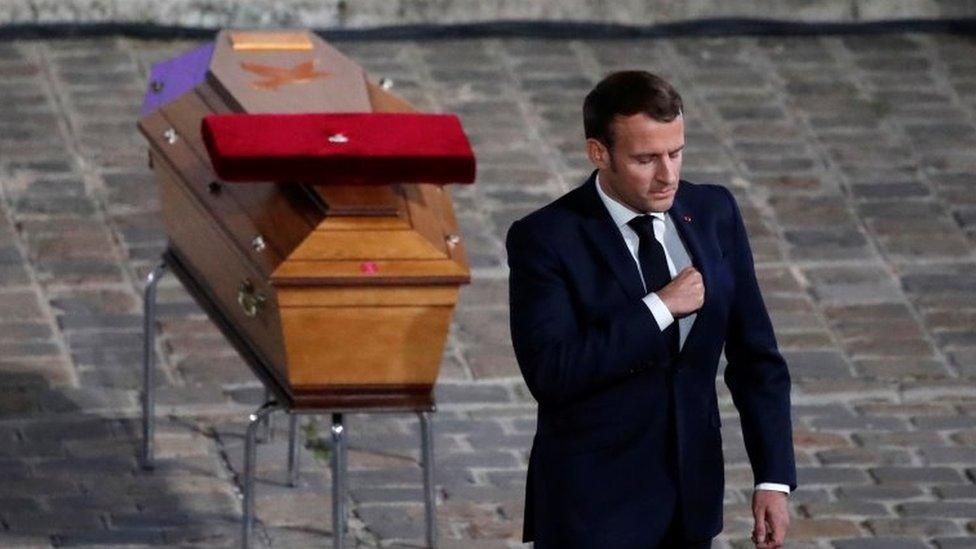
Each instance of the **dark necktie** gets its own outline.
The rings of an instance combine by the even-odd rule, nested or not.
[[[639,238],[638,258],[647,293],[658,291],[671,281],[671,277],[663,246],[655,237],[653,228],[654,216],[650,215],[639,215],[627,223],[637,234]],[[672,357],[677,357],[680,343],[677,318],[663,332],[665,337],[669,344]]]

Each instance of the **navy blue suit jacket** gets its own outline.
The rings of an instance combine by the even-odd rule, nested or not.
[[[663,334],[642,299],[645,294],[634,259],[595,189],[595,172],[584,184],[511,225],[506,241],[510,271],[510,317],[513,346],[524,379],[538,403],[538,424],[529,460],[523,540],[537,542],[537,547],[650,548],[666,528],[675,493],[681,496],[686,539],[705,539],[719,534],[723,524],[724,466],[715,381],[723,344],[728,362],[724,377],[740,416],[746,448],[756,482],[776,482],[796,487],[790,411],[790,375],[775,342],[773,329],[756,281],[753,259],[740,212],[733,195],[723,186],[680,182],[670,213],[705,287],[704,303],[678,356],[670,360]],[[667,406],[673,397],[677,429],[678,467],[671,471],[665,453]]]

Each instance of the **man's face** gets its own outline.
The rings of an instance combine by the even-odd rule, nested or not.
[[[639,213],[667,211],[672,205],[679,181],[684,143],[684,128],[683,119],[680,115],[670,122],[659,122],[641,113],[629,116],[616,116],[611,123],[613,142],[612,150],[608,150],[603,144],[594,139],[587,139],[587,151],[591,161],[599,170],[600,183],[607,194]]]

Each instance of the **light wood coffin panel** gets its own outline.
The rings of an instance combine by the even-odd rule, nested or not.
[[[432,240],[442,237],[444,242],[452,240],[451,236],[461,237],[460,228],[455,215],[448,187],[439,185],[420,184],[410,186],[421,195],[426,206],[426,214],[437,219],[425,225],[439,227],[439,235],[436,231],[427,233]],[[415,108],[403,99],[383,89],[372,82],[368,82],[367,87],[374,112],[416,112]],[[463,240],[459,240],[454,245],[447,245],[443,248],[452,260],[456,262],[463,270],[468,271],[469,267]],[[412,220],[416,219],[421,212],[412,212]]]
[[[289,369],[289,378],[296,387],[306,390],[324,386],[336,387],[349,386],[376,387],[386,385],[433,385],[436,380],[457,294],[455,289],[434,295],[412,292],[408,289],[396,288],[388,295],[356,288],[306,296],[288,295],[297,291],[281,288],[282,303],[305,303],[301,306],[283,306],[281,311]],[[419,304],[425,297],[441,304]]]
[[[391,230],[378,229],[354,231],[346,230],[321,231],[310,237],[291,254],[290,258],[294,260],[337,260],[360,259],[370,260],[385,259],[444,259],[446,255],[420,234],[412,230]]]

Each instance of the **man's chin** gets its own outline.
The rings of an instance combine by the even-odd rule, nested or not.
[[[674,199],[673,195],[665,199],[652,199],[645,202],[645,211],[652,212],[666,212],[672,207]]]

